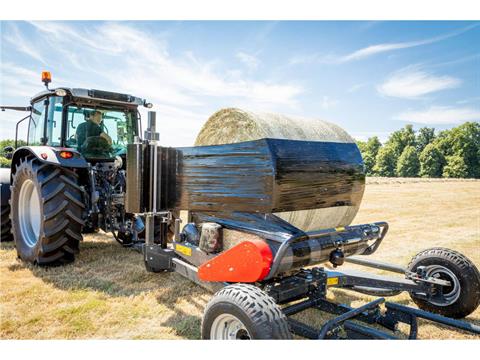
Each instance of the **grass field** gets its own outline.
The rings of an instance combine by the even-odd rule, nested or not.
[[[0,339],[89,339],[93,338],[152,339],[198,339],[200,335],[200,325],[203,308],[212,295],[174,273],[150,274],[145,271],[140,254],[134,251],[122,248],[108,235],[86,236],[76,263],[67,266],[47,269],[26,265],[17,260],[14,245],[7,243],[0,246]],[[361,209],[354,222],[361,223],[384,220],[389,222],[390,230],[381,247],[372,258],[406,264],[414,254],[426,248],[437,246],[448,247],[466,254],[476,265],[480,267],[480,181],[422,181],[369,179]],[[472,338],[474,337],[429,324],[420,323],[419,338]],[[340,290],[330,292],[329,298],[339,302],[358,306],[373,298]],[[327,318],[312,310],[299,315],[302,319],[310,323],[319,324]],[[407,294],[402,294],[391,299],[403,304],[412,305]],[[466,320],[480,325],[480,308]]]

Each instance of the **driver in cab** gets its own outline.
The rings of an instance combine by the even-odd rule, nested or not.
[[[102,114],[99,110],[92,113],[87,121],[78,125],[76,132],[76,138],[78,146],[80,152],[91,152],[88,150],[101,150],[97,147],[105,148],[102,150],[107,150],[112,144],[112,140],[110,136],[103,130],[102,118]]]

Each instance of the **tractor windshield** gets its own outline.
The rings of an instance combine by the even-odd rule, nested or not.
[[[75,148],[87,158],[94,159],[101,159],[112,158],[126,153],[126,148],[128,143],[132,143],[134,137],[137,133],[137,125],[136,112],[129,110],[116,110],[96,108],[97,109],[78,106],[68,106],[67,117],[66,146]]]

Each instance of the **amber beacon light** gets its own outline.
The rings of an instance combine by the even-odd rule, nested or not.
[[[49,71],[42,71],[42,81],[48,88],[48,84],[52,81],[51,74]]]

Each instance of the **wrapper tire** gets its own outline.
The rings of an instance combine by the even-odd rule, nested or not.
[[[217,292],[207,305],[204,314],[202,321],[202,339],[211,339],[211,330],[216,318],[225,314],[233,315],[237,319],[243,324],[248,332],[250,339],[291,339],[292,335],[289,329],[287,319],[279,307],[270,296],[256,286],[238,283],[240,284],[229,285]]]
[[[453,250],[442,248],[432,248],[421,252],[414,257],[408,266],[409,271],[415,272],[419,266],[424,266],[427,268],[437,266],[447,269],[454,274],[460,287],[457,299],[450,304],[443,306],[419,298],[412,293],[410,295],[412,299],[417,305],[421,309],[449,317],[456,318],[463,318],[475,311],[480,304],[480,273],[473,263],[463,255]]]

